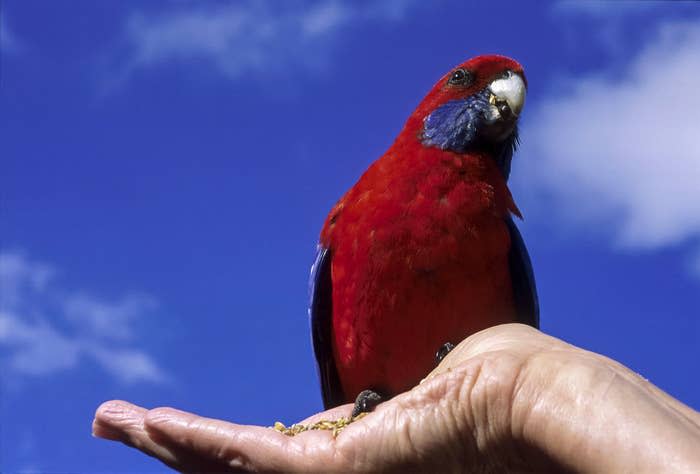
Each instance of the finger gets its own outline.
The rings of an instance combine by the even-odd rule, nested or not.
[[[465,357],[474,357],[489,352],[507,351],[515,355],[528,354],[547,350],[572,348],[574,347],[561,340],[545,334],[539,330],[525,324],[511,323],[488,328],[472,335],[464,340],[458,347]]]
[[[561,349],[566,350],[575,348],[565,342],[545,334],[536,329],[526,325],[514,323],[515,324],[504,324],[486,329],[470,336],[457,345],[426,378],[427,379],[451,370],[465,361],[487,353],[494,352],[506,351],[513,356],[520,356],[524,358],[536,353],[548,350]]]
[[[430,376],[449,370],[464,360],[488,352],[506,350],[511,354],[518,354],[531,357],[534,353],[555,350],[562,350],[583,354],[604,364],[629,381],[643,387],[651,394],[665,403],[667,407],[691,423],[700,424],[700,412],[694,410],[668,394],[651,383],[643,377],[617,361],[572,345],[554,337],[545,334],[529,326],[521,324],[504,324],[484,330],[469,337],[456,347],[444,360],[445,364],[441,364],[432,372]]]
[[[133,447],[179,471],[188,472],[217,472],[222,470],[221,464],[216,464],[209,460],[192,453],[173,449],[154,438],[144,429],[144,421],[148,410],[124,401],[117,400],[103,403],[98,409],[93,424],[93,435],[99,437],[122,442],[128,446]]]
[[[700,412],[695,410],[654,385],[645,378],[643,383],[647,390],[664,402],[669,409],[677,413],[689,422],[694,424],[700,428]]]
[[[304,433],[304,436],[288,437],[270,428],[255,426],[240,425],[199,416],[171,408],[158,408],[148,412],[144,420],[144,427],[152,438],[179,456],[197,457],[226,467],[232,470],[249,471],[280,472],[324,470],[332,470],[334,446],[334,441],[331,433],[327,431],[315,431]]]
[[[96,411],[92,427],[92,435],[109,440],[122,441],[128,438],[128,433],[140,430],[141,421],[147,410],[120,400],[114,400],[102,403]]]
[[[157,458],[170,465],[177,461],[174,455],[166,448],[153,441],[144,428],[144,419],[148,410],[125,401],[113,400],[101,404],[96,411],[92,429],[93,435],[100,438],[121,442],[129,446],[134,447],[153,457]]]
[[[700,413],[667,393],[652,383],[642,375],[625,366],[619,362],[602,355],[580,350],[600,360],[617,373],[629,382],[638,386],[645,391],[651,396],[655,398],[674,414],[690,424],[700,426]]]

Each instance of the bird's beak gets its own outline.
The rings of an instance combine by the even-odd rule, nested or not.
[[[495,80],[487,87],[491,94],[489,98],[489,102],[498,109],[501,118],[505,119],[518,117],[524,105],[526,92],[526,87],[523,78],[518,74],[516,74],[511,71],[507,71],[506,76]]]

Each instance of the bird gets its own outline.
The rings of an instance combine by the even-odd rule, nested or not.
[[[312,339],[325,409],[354,402],[353,416],[372,409],[378,403],[416,386],[453,346],[471,334],[496,324],[518,322],[539,327],[539,305],[530,257],[512,217],[523,218],[507,186],[513,155],[519,142],[518,121],[524,105],[527,84],[522,65],[502,55],[480,55],[459,64],[439,79],[413,112],[391,146],[361,176],[330,211],[320,234],[317,255],[311,270],[309,311]]]

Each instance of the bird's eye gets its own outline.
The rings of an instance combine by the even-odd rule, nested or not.
[[[460,68],[455,70],[450,77],[448,81],[449,85],[465,85],[469,84],[472,80],[472,74],[464,69]]]

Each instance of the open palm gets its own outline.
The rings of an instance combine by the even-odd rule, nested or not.
[[[700,440],[700,414],[670,397],[622,365],[607,358],[579,349],[519,323],[489,328],[461,342],[419,386],[378,406],[371,414],[349,425],[335,438],[330,431],[307,431],[291,438],[267,427],[242,425],[206,418],[169,408],[144,409],[123,401],[108,401],[98,408],[92,430],[96,436],[126,443],[183,472],[229,472],[252,471],[275,472],[339,472],[356,471],[375,472],[530,471],[557,470],[635,472],[700,467],[697,444]],[[301,423],[348,416],[353,406],[347,405],[314,415]]]

